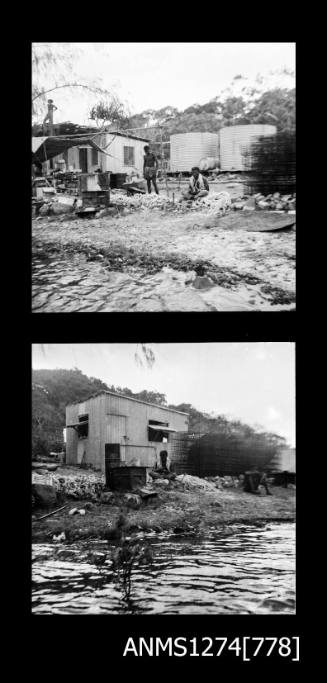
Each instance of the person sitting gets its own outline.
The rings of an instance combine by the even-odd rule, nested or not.
[[[265,489],[267,495],[271,495],[271,492],[269,491],[266,474],[254,468],[250,470],[245,472],[245,475],[243,489],[245,492],[254,493],[259,493],[259,486],[263,486]]]
[[[188,190],[185,192],[183,192],[180,201],[187,200],[195,200],[199,198],[207,196],[209,191],[209,185],[207,180],[200,172],[199,167],[194,167],[190,170],[192,174],[190,178]]]

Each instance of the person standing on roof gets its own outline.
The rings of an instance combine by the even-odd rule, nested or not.
[[[156,181],[158,166],[158,162],[155,154],[151,151],[148,145],[143,148],[145,153],[144,158],[143,175],[146,180],[147,184],[148,193],[151,193],[151,180],[154,187],[156,194],[160,194],[159,193]]]
[[[180,201],[187,200],[194,200],[203,197],[207,196],[209,191],[209,185],[207,180],[200,172],[199,167],[193,167],[191,170],[191,175],[187,192],[183,192]]]
[[[53,127],[53,116],[54,112],[58,109],[54,104],[52,99],[48,99],[48,108],[47,113],[43,121],[43,132],[45,133],[46,129],[46,125],[48,122],[49,126],[49,132],[52,136],[54,132]]]

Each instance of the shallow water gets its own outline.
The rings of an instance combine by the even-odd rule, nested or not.
[[[248,525],[234,525],[223,531],[210,530],[205,538],[200,539],[164,534],[156,534],[139,540],[144,545],[150,545],[153,553],[153,561],[151,565],[136,566],[132,575],[132,588],[128,599],[121,584],[117,583],[111,567],[111,553],[114,547],[105,542],[96,541],[78,542],[71,545],[37,544],[33,545],[32,586],[32,612],[37,614],[238,614],[295,613],[295,525],[290,523],[271,524],[260,528]],[[103,558],[104,564],[98,567],[93,558]]]

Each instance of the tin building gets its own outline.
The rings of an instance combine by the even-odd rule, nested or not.
[[[165,452],[168,467],[171,460],[171,436],[177,432],[188,432],[188,414],[109,391],[103,391],[81,402],[76,402],[66,407],[66,463],[72,465],[89,464],[105,473],[109,467],[130,466],[144,467],[151,469],[162,464]]]
[[[144,146],[149,143],[148,139],[121,132],[105,132],[100,134],[41,137],[32,137],[32,149],[35,159],[43,164],[43,173],[46,174],[50,169],[50,158],[56,168],[64,161],[67,171],[80,171],[84,173],[92,173],[99,168],[104,172],[110,171],[111,175],[137,173],[143,176],[143,168]]]

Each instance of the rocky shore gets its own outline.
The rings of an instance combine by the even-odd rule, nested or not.
[[[59,512],[41,519],[48,511],[34,506],[32,518],[32,539],[34,543],[59,541],[70,543],[79,539],[96,538],[112,541],[119,538],[119,519],[124,516],[126,534],[169,531],[177,534],[200,535],[210,529],[219,528],[238,522],[260,524],[266,521],[295,521],[295,487],[284,488],[270,485],[272,496],[267,496],[264,491],[259,490],[258,494],[244,493],[239,480],[219,477],[218,481],[201,479],[187,475],[180,475],[174,479],[157,479],[143,489],[126,493],[106,490],[102,481],[94,482],[81,495],[81,483],[79,483],[79,494],[70,486],[55,489],[56,500],[52,501],[53,509],[64,507]]]

